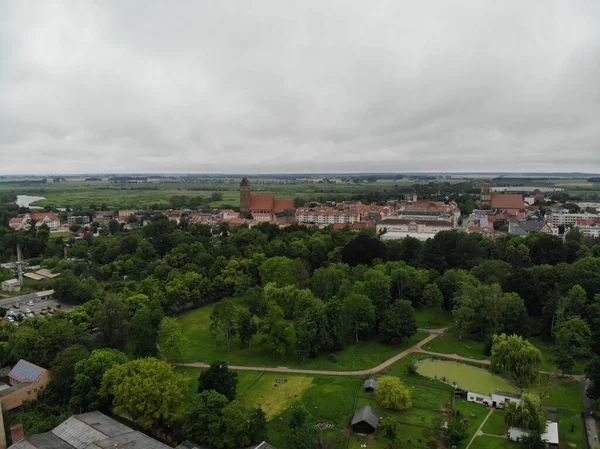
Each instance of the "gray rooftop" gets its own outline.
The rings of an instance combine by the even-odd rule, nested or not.
[[[503,396],[515,399],[520,399],[521,397],[520,395],[516,393],[506,392],[501,390],[495,389],[492,392],[492,394]]]
[[[37,381],[42,374],[46,371],[45,369],[21,359],[12,369],[7,376],[23,383],[28,382],[28,383]]]
[[[103,414],[96,411],[72,416],[55,428],[51,432],[29,436],[12,445],[9,449],[112,449],[116,447],[125,449],[170,449],[170,447]]]
[[[351,425],[354,425],[362,421],[366,422],[370,425],[375,429],[377,429],[380,415],[368,405],[357,410],[352,418]]]
[[[370,388],[374,389],[377,387],[378,383],[375,379],[369,379],[364,382],[364,387],[365,389]]]

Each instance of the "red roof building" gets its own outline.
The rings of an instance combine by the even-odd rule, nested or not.
[[[503,210],[510,214],[515,214],[519,212],[525,208],[525,204],[522,194],[491,194],[491,209],[496,210]]]
[[[249,181],[245,177],[240,184],[240,211],[244,213],[250,213],[257,222],[266,222],[277,221],[276,214],[280,214],[286,211],[294,210],[294,200],[277,200],[273,194],[251,194]]]

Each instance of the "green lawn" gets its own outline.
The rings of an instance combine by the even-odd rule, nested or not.
[[[484,360],[489,358],[484,352],[484,343],[482,342],[469,340],[464,340],[452,337],[440,335],[435,338],[425,345],[424,345],[422,349],[429,351],[447,354],[457,354],[464,357],[481,360]]]
[[[283,366],[307,369],[340,370],[352,371],[372,368],[427,337],[427,333],[419,332],[401,346],[387,345],[375,341],[361,342],[349,345],[344,350],[333,353],[336,361],[331,361],[326,354],[304,362],[298,357],[292,346],[283,359],[269,355],[260,344],[260,335],[256,337],[251,349],[243,348],[238,338],[232,341],[230,352],[228,354],[226,341],[222,338],[215,339],[209,331],[210,317],[214,304],[207,306],[187,312],[179,316],[179,320],[189,341],[184,353],[184,362],[191,362],[202,361],[208,363],[218,360],[224,360],[233,365],[259,366],[272,367]]]
[[[469,424],[467,431],[469,436],[457,447],[460,449],[465,448],[489,412],[490,409],[480,404],[475,403],[462,400],[455,400],[454,409],[460,411],[464,419],[468,420]]]
[[[72,232],[68,231],[66,232],[53,232],[49,234],[49,238],[69,238],[73,236],[74,235]]]
[[[470,447],[470,449],[522,449],[523,445],[512,442],[506,439],[484,435],[476,437],[473,443]]]
[[[580,448],[585,448],[584,431],[580,415],[583,409],[582,396],[581,390],[579,382],[552,378],[547,375],[541,375],[538,385],[531,388],[531,391],[537,393],[541,398],[544,405],[557,408],[557,413],[559,428],[559,434],[561,442],[561,447]]]
[[[434,329],[446,328],[452,325],[454,325],[454,321],[450,312],[446,311],[440,309],[432,311],[430,320],[430,313],[429,309],[415,309],[415,316],[417,324],[420,328],[426,328],[429,322],[429,328]]]
[[[504,413],[496,409],[490,416],[486,422],[482,429],[483,433],[494,435],[498,435],[503,436],[506,432],[506,427],[504,419]]]
[[[454,383],[461,388],[466,390],[489,395],[495,389],[511,392],[516,392],[516,389],[501,377],[494,375],[485,369],[481,368],[477,368],[469,365],[452,362],[440,361],[432,360],[423,362],[419,365],[418,370],[419,374],[451,383]]]

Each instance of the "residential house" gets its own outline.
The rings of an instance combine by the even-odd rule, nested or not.
[[[491,406],[498,408],[503,408],[504,404],[509,402],[513,402],[519,404],[520,402],[520,395],[514,393],[506,392],[500,390],[494,389],[491,396],[492,398]]]
[[[379,413],[367,405],[362,407],[356,411],[351,421],[351,428],[353,432],[360,434],[368,435],[376,431],[378,427],[380,417]]]
[[[17,217],[9,219],[9,226],[12,228],[17,230],[22,229],[26,230],[30,228],[32,222],[35,222],[36,229],[45,224],[52,230],[59,228],[61,224],[59,218],[56,214],[47,212],[41,212],[37,213],[26,214],[21,217]]]
[[[81,225],[88,224],[91,222],[90,217],[86,215],[78,216],[73,215],[69,216],[67,220],[68,224],[72,225],[75,224]]]
[[[539,232],[544,233],[550,235],[557,235],[559,230],[546,220],[530,218],[525,220],[513,220],[509,222],[508,233],[521,236],[525,236],[532,232]]]

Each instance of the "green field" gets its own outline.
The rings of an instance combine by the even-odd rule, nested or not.
[[[502,378],[494,375],[484,369],[458,363],[439,361],[425,361],[419,364],[418,370],[419,374],[451,383],[454,383],[461,388],[466,390],[489,395],[495,389],[511,392],[516,392],[516,389]]]
[[[499,410],[495,410],[489,417],[485,423],[482,429],[483,433],[493,435],[497,435],[501,436],[506,434],[506,430],[507,430],[504,419],[504,413]]]
[[[470,340],[465,340],[447,336],[440,335],[423,346],[422,349],[429,351],[446,354],[457,354],[464,357],[481,360],[484,360],[489,358],[484,352],[484,343],[482,342]]]
[[[450,312],[443,310],[433,310],[430,316],[430,310],[422,308],[424,309],[415,309],[415,316],[417,323],[418,327],[422,328],[426,328],[429,322],[429,329],[435,329],[446,328],[451,326],[455,324]]]
[[[230,352],[228,354],[226,341],[222,338],[214,338],[209,330],[210,318],[214,303],[201,308],[189,311],[179,316],[179,320],[189,341],[184,353],[184,362],[200,362],[210,363],[216,360],[223,360],[232,365],[261,366],[267,367],[286,366],[292,368],[353,371],[372,368],[427,337],[426,332],[419,332],[401,346],[387,345],[375,341],[361,342],[349,345],[344,349],[333,354],[335,362],[328,358],[326,354],[303,362],[296,354],[292,346],[283,359],[267,354],[260,344],[260,336],[256,337],[251,349],[242,346],[238,338],[232,340]]]
[[[467,429],[468,437],[462,441],[458,448],[461,449],[465,448],[477,431],[477,430],[488,414],[490,409],[480,404],[475,403],[462,400],[455,400],[454,409],[461,412],[463,419],[467,420],[469,424]]]
[[[482,435],[475,438],[475,439],[469,449],[522,449],[523,445],[512,442],[506,439],[486,435]]]
[[[540,337],[532,337],[528,339],[534,346],[540,350],[542,357],[542,362],[540,366],[540,370],[550,372],[554,372],[559,373],[560,371],[555,364],[555,359],[554,348],[552,344],[544,340]],[[585,370],[586,364],[585,362],[580,362],[575,365],[573,372],[573,374],[584,374]]]

